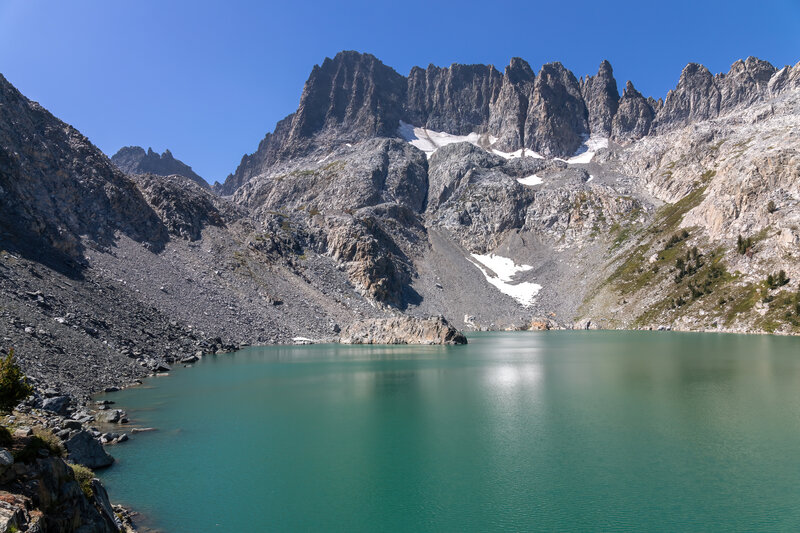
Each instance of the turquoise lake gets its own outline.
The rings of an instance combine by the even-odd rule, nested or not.
[[[159,427],[157,432],[136,434],[131,441],[108,449],[118,462],[100,474],[114,500],[131,505],[145,516],[139,523],[166,532],[344,531],[584,531],[588,530],[731,531],[800,530],[800,338],[659,332],[597,332],[490,333],[469,336],[470,345],[455,347],[367,346],[328,345],[251,347],[234,354],[206,357],[192,368],[147,380],[144,386],[102,396],[128,411],[134,425]]]

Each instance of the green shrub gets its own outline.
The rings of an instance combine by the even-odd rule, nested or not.
[[[35,427],[33,430],[34,435],[42,441],[52,456],[65,457],[66,455],[66,450],[63,445],[61,440],[50,430],[42,427]]]
[[[741,255],[745,254],[752,248],[753,244],[753,239],[750,237],[744,238],[739,234],[737,241],[737,252]]]
[[[91,486],[91,481],[95,476],[92,470],[82,465],[76,464],[70,464],[76,481],[77,481],[86,497],[91,499],[93,496],[93,492]]]
[[[0,358],[0,412],[11,412],[16,405],[27,397],[33,392],[33,388],[27,381],[24,375],[14,360],[14,352],[12,348],[5,358]]]

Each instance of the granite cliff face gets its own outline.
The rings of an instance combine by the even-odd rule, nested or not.
[[[605,60],[601,63],[596,76],[588,76],[581,86],[581,92],[588,111],[589,129],[596,135],[609,136],[612,132],[612,121],[617,112],[620,102],[620,97],[618,92],[617,83],[613,75],[613,70],[609,62]]]
[[[358,142],[375,136],[395,137],[401,121],[433,132],[461,136],[475,134],[484,145],[507,153],[526,148],[549,157],[569,158],[587,137],[606,138],[625,144],[650,134],[662,133],[773,97],[797,85],[796,66],[777,70],[767,62],[752,57],[735,62],[728,73],[713,75],[703,66],[691,63],[682,71],[677,86],[662,101],[641,95],[629,80],[620,98],[610,62],[602,61],[596,75],[579,80],[558,62],[543,65],[537,75],[523,59],[513,58],[502,74],[490,65],[463,65],[414,67],[405,78],[370,55],[344,51],[314,67],[305,87],[297,112],[280,122],[253,154],[244,156],[238,168],[218,190],[228,196],[245,183],[279,163],[317,151],[323,154],[337,144]]]
[[[513,58],[510,63],[505,69],[499,94],[491,104],[489,115],[488,131],[498,139],[495,144],[497,148],[509,152],[513,152],[523,147],[525,140],[525,123],[528,111],[529,99],[532,91],[535,75],[527,62],[520,58]]]
[[[170,150],[165,150],[164,154],[159,155],[150,148],[146,151],[138,146],[130,146],[122,148],[111,157],[111,162],[124,172],[130,174],[154,174],[162,176],[178,175],[189,179],[203,187],[208,187],[208,183],[193,171],[190,166],[174,158]]]
[[[740,228],[750,234],[781,221],[779,234],[785,242],[793,242],[789,212],[766,219],[751,214],[771,200],[778,207],[793,197],[791,177],[774,183],[780,193],[758,194],[752,202],[739,197],[749,193],[734,183],[751,168],[792,169],[796,139],[779,128],[792,128],[799,66],[779,69],[753,57],[735,63],[727,74],[713,75],[700,65],[689,64],[664,100],[643,96],[629,80],[620,96],[610,63],[602,61],[596,75],[579,80],[559,63],[545,64],[537,74],[524,60],[515,57],[501,74],[489,65],[413,68],[403,84],[392,84],[390,113],[380,114],[381,125],[397,120],[402,140],[424,150],[428,160],[418,159],[410,175],[407,164],[416,160],[413,150],[393,159],[375,145],[375,137],[395,138],[391,127],[335,134],[341,121],[333,118],[306,136],[304,152],[289,156],[276,155],[269,163],[256,152],[262,166],[239,167],[230,190],[243,183],[232,199],[261,214],[283,208],[308,209],[315,214],[306,220],[286,214],[315,244],[317,250],[344,262],[350,281],[376,303],[422,313],[448,307],[454,321],[474,328],[502,320],[521,324],[528,305],[574,320],[598,309],[609,312],[595,291],[605,294],[621,260],[624,265],[641,230],[667,241],[676,221],[697,226],[698,238],[715,240],[720,227],[739,227],[734,221],[743,217],[760,221]],[[489,301],[451,295],[446,284],[475,287],[469,276],[478,272],[501,293],[502,304],[485,311],[465,302]],[[750,141],[750,137],[769,130],[789,152],[762,162],[758,151],[741,149]],[[510,281],[475,257],[509,256],[518,269]],[[653,317],[669,318],[646,306],[623,324],[652,324]],[[700,212],[681,210],[695,200],[702,186],[714,192],[715,202],[701,201]],[[717,327],[745,328],[746,318],[742,316],[716,320]],[[398,183],[427,194],[416,197],[396,194]],[[325,61],[327,66],[351,63],[352,52]],[[569,261],[581,282],[576,286],[560,265]],[[367,211],[371,228],[381,228],[364,242]],[[687,320],[687,308],[675,305],[673,315]],[[723,160],[742,159],[729,170],[722,169]],[[404,177],[395,183],[385,177],[398,173]],[[664,225],[663,216],[671,209],[677,211]],[[671,288],[695,294],[684,284]],[[657,258],[659,244],[648,244]],[[521,297],[517,285],[531,289]],[[766,262],[754,272],[766,274]],[[685,301],[685,294],[670,298]]]
[[[462,135],[483,129],[489,120],[491,103],[496,100],[502,81],[500,73],[492,66],[455,64],[447,68],[442,68],[431,65],[425,70],[415,67],[408,76],[408,97],[405,103],[405,112],[401,117],[408,118],[410,123],[421,125],[428,129]]]
[[[527,116],[525,124],[525,146],[547,156],[570,156],[577,150],[584,138],[589,136],[588,114],[578,82],[574,75],[559,63],[545,64],[536,78],[531,95],[529,99]]]

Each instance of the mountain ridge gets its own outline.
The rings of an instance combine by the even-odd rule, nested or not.
[[[180,175],[190,179],[199,185],[208,188],[208,184],[204,179],[194,172],[190,166],[175,158],[168,148],[160,155],[150,148],[146,151],[140,146],[127,146],[119,149],[110,159],[121,170],[129,174],[154,174],[163,176]]]
[[[376,136],[396,136],[399,122],[456,135],[487,133],[497,138],[496,147],[509,153],[524,147],[551,157],[570,157],[586,136],[605,136],[624,144],[656,132],[661,133],[694,121],[712,118],[739,105],[746,105],[782,90],[793,82],[769,84],[771,77],[781,71],[783,78],[796,80],[798,67],[786,67],[779,71],[767,62],[752,57],[734,62],[728,73],[713,75],[702,65],[690,63],[681,72],[677,86],[659,100],[641,95],[629,80],[621,98],[610,62],[602,61],[596,75],[578,79],[559,62],[547,63],[536,74],[522,58],[513,58],[502,74],[491,65],[464,65],[412,67],[408,76],[402,76],[372,55],[351,51],[344,51],[314,67],[304,87],[298,110],[284,119],[261,142],[255,153],[243,156],[239,166],[217,190],[228,196],[249,179],[281,160],[307,152],[314,144],[329,146],[346,138],[350,141]],[[354,81],[365,93],[352,91]]]

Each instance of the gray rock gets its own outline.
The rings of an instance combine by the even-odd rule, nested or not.
[[[110,410],[102,411],[95,414],[95,422],[100,423],[112,424],[119,423],[126,417],[125,411],[118,409],[112,409]]]
[[[122,529],[122,523],[117,517],[110,502],[108,494],[105,488],[98,478],[93,478],[90,483],[91,489],[94,496],[95,503],[105,520],[110,524],[119,529]]]
[[[33,435],[33,431],[30,427],[24,426],[22,426],[14,430],[13,436],[21,438],[28,437]]]
[[[67,396],[56,396],[47,398],[43,401],[42,405],[42,409],[54,412],[58,414],[62,415],[66,414],[70,404],[71,399]]]
[[[13,455],[5,448],[0,448],[0,468],[9,466],[13,465],[14,461]]]
[[[488,131],[498,139],[494,147],[500,150],[512,152],[524,147],[525,133],[525,123],[528,111],[529,97],[532,91],[535,75],[527,62],[520,58],[512,58],[511,62],[505,69],[500,90],[496,99],[491,103],[489,116]]]
[[[620,99],[617,86],[610,63],[605,59],[601,64],[596,76],[588,76],[580,88],[588,113],[589,130],[592,135],[609,137],[612,130],[612,121],[617,111]]]
[[[612,123],[612,137],[619,142],[626,143],[642,138],[648,134],[655,116],[655,112],[650,104],[634,87],[632,82],[628,81]]]
[[[67,453],[67,459],[75,463],[80,464],[92,469],[103,468],[111,465],[114,461],[113,457],[108,454],[103,448],[101,444],[87,431],[80,431],[64,443]]]
[[[503,80],[499,72],[491,65],[468,65],[454,64],[444,69],[430,64],[426,70],[414,66],[408,77],[406,112],[409,122],[436,131],[441,131],[461,135],[483,130],[489,121],[491,103],[495,100],[500,91]]]
[[[536,77],[530,97],[525,125],[525,146],[543,155],[563,157],[573,155],[589,132],[586,108],[578,81],[560,62],[545,64]]]

